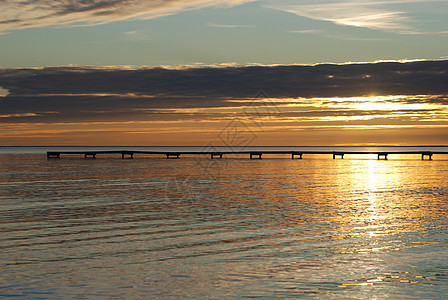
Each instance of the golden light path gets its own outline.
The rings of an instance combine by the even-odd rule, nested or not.
[[[355,243],[349,247],[341,249],[341,253],[364,255],[369,258],[368,264],[364,265],[360,260],[358,269],[381,269],[388,265],[393,264],[394,257],[393,253],[412,248],[422,248],[437,244],[423,241],[412,242],[402,237],[422,230],[420,220],[431,218],[431,210],[438,210],[426,204],[423,196],[411,200],[400,195],[397,191],[416,188],[411,184],[424,178],[430,178],[442,184],[446,181],[440,178],[430,167],[425,170],[407,166],[404,161],[395,161],[388,165],[380,164],[373,160],[362,159],[358,161],[339,161],[339,169],[354,175],[344,177],[338,184],[346,187],[348,197],[352,196],[349,206],[350,215],[340,218],[341,224],[356,224]],[[423,279],[427,280],[432,278],[406,272],[396,274],[384,273],[374,277],[344,283],[339,287],[356,286],[366,286],[381,283],[385,281],[398,281],[402,283],[418,283]],[[391,191],[395,191],[394,197],[390,197]]]

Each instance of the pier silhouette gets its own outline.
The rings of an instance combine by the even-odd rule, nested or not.
[[[212,159],[222,159],[224,155],[248,154],[250,159],[262,159],[263,154],[291,155],[291,159],[303,159],[303,155],[324,154],[332,155],[334,159],[338,158],[343,159],[345,155],[377,155],[377,160],[388,160],[388,155],[408,154],[421,155],[421,159],[424,160],[427,158],[431,161],[434,154],[448,154],[448,152],[426,151],[390,151],[386,152],[372,151],[295,151],[285,150],[249,151],[251,150],[243,151],[178,151],[174,152],[168,151],[142,151],[120,150],[116,150],[114,151],[47,151],[47,159],[57,159],[61,158],[61,155],[83,155],[85,159],[95,159],[97,155],[104,154],[120,154],[122,159],[134,159],[134,155],[138,154],[143,155],[165,155],[167,159],[180,159],[181,155],[208,155]]]

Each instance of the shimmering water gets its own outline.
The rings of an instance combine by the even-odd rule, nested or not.
[[[103,155],[94,160],[68,156],[61,159],[47,160],[44,153],[23,154],[3,149],[0,159],[0,297],[15,296],[40,299],[89,298],[237,298],[244,297],[281,298],[379,299],[392,298],[443,299],[448,293],[448,156],[436,155],[433,161],[421,161],[418,155],[394,155],[387,161],[378,161],[375,156],[349,156],[342,160],[323,155],[306,156],[303,160],[293,160],[281,156],[258,160],[235,156],[217,160],[199,156],[184,157],[179,160],[167,160],[160,157],[137,157],[133,160],[122,160],[116,155]]]

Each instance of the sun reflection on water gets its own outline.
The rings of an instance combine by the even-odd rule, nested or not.
[[[394,159],[388,161],[349,156],[342,160],[317,155],[299,160],[274,157],[256,161],[242,158],[226,158],[214,160],[207,176],[196,158],[184,158],[179,160],[151,159],[118,160],[109,156],[93,160],[63,159],[50,162],[42,158],[6,157],[0,163],[4,169],[0,176],[2,186],[1,195],[6,213],[1,214],[5,240],[2,244],[1,281],[14,283],[5,288],[9,293],[21,294],[25,287],[38,292],[45,290],[82,296],[86,290],[108,298],[113,297],[128,298],[137,293],[143,296],[165,297],[208,298],[211,289],[216,297],[307,298],[327,296],[337,299],[352,298],[406,298],[418,293],[423,298],[440,298],[447,281],[446,266],[446,242],[448,187],[446,161],[429,161]],[[131,286],[133,289],[117,289],[121,286]],[[38,277],[41,283],[31,282]],[[209,160],[202,158],[205,165]]]

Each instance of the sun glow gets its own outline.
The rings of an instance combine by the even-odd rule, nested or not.
[[[346,106],[348,108],[365,111],[379,110],[384,111],[390,111],[416,108],[416,104],[407,104],[396,101],[404,98],[404,96],[373,96],[371,97],[364,97],[352,99],[352,103],[348,102]],[[423,108],[421,104],[418,104],[419,108]],[[431,107],[428,104],[427,107]]]
[[[49,143],[55,136],[64,141],[69,135],[83,137],[85,145],[102,131],[114,137],[109,139],[111,144],[121,136],[139,135],[130,144],[144,143],[148,140],[166,144],[176,141],[181,141],[185,144],[193,143],[198,144],[206,143],[221,132],[230,128],[237,130],[249,130],[256,133],[258,144],[267,144],[290,145],[292,142],[311,145],[330,144],[344,145],[348,143],[365,144],[416,144],[416,134],[419,140],[433,145],[445,137],[448,119],[448,109],[445,104],[446,95],[416,95],[310,98],[236,98],[201,106],[196,103],[174,102],[170,105],[163,106],[153,101],[144,101],[149,95],[129,94],[120,94],[120,97],[128,98],[130,106],[118,109],[112,105],[108,108],[85,105],[83,118],[73,117],[64,106],[55,106],[51,112],[42,110],[17,113],[13,110],[0,115],[3,130],[0,136],[0,142],[15,139],[32,140],[40,137],[39,143]],[[16,100],[14,96],[0,98],[0,103]],[[42,140],[42,135],[48,136],[47,140]],[[16,128],[20,125],[27,128]],[[109,94],[112,98],[118,96]],[[113,102],[110,98],[104,99]]]

